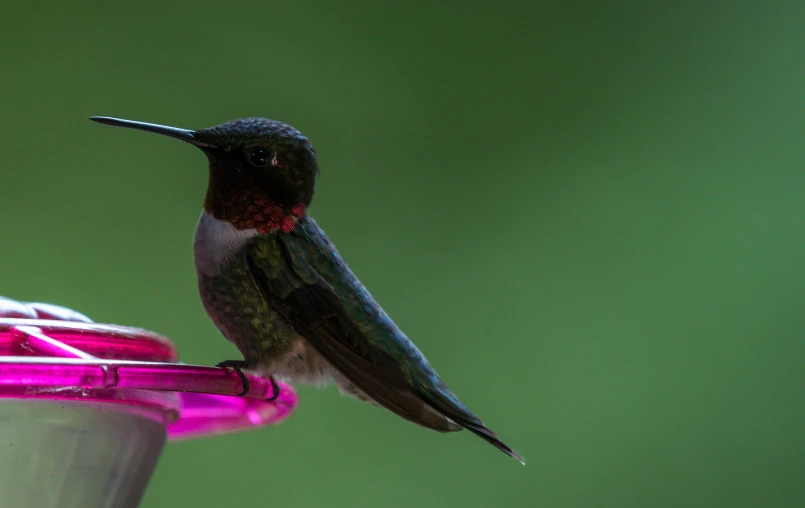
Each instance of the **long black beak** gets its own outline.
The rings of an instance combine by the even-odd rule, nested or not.
[[[154,133],[185,141],[199,147],[206,148],[214,148],[214,145],[202,142],[196,139],[194,131],[167,126],[136,121],[99,116],[92,116],[90,120],[103,124],[140,130]]]

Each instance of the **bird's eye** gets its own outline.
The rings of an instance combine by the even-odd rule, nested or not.
[[[249,159],[252,164],[259,167],[268,165],[272,161],[272,156],[270,151],[264,148],[254,148],[249,154]]]

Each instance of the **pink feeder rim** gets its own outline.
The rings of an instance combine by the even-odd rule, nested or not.
[[[169,339],[141,329],[94,323],[85,316],[69,309],[47,304],[25,304],[0,297],[0,398],[37,398],[125,404],[162,411],[142,411],[150,417],[160,413],[170,439],[176,440],[221,433],[233,432],[277,423],[288,417],[295,408],[298,398],[291,385],[279,382],[280,392],[276,399],[270,380],[246,373],[250,383],[248,394],[239,396],[243,388],[239,375],[230,369],[177,363],[177,354]]]

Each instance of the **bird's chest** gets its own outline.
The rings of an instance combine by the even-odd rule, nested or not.
[[[244,257],[244,249],[249,240],[256,236],[256,232],[236,230],[230,225],[203,213],[196,230],[194,251],[200,296],[206,312],[226,338],[237,346],[247,359],[279,355],[288,349],[295,335],[291,328],[273,311],[268,298],[256,284],[250,273]]]

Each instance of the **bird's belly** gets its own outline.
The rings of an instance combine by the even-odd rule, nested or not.
[[[333,378],[333,368],[310,344],[296,333],[270,306],[269,302],[254,284],[246,269],[233,264],[212,277],[199,272],[199,291],[206,312],[224,336],[237,347],[252,369],[293,381],[308,384],[325,384]]]
[[[256,360],[258,356],[269,354],[278,354],[289,348],[293,332],[270,307],[267,301],[254,285],[245,271],[232,268],[214,276],[199,275],[199,291],[206,312],[225,337],[238,347],[248,361]]]

